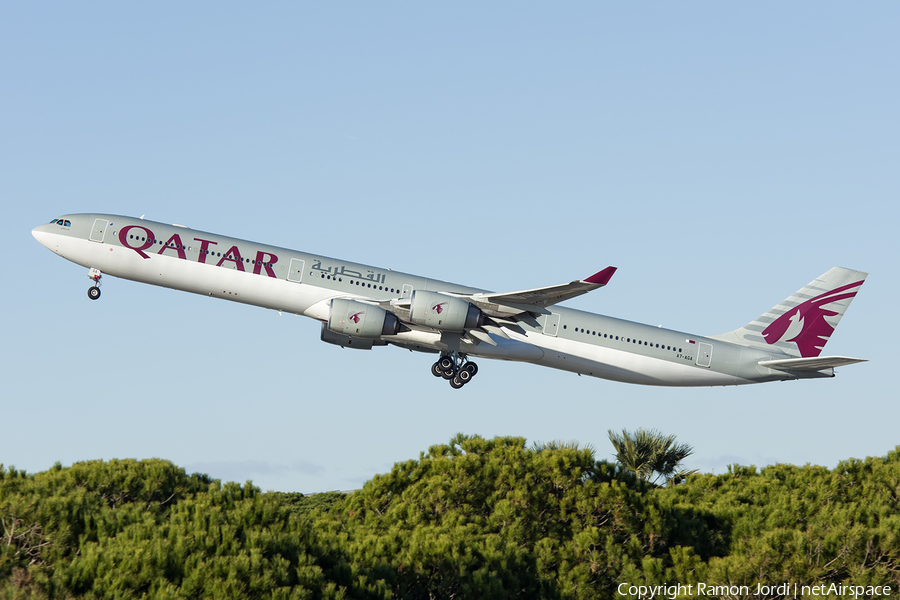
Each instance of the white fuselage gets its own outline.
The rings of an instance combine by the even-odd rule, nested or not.
[[[345,298],[384,304],[409,298],[413,289],[470,295],[483,290],[185,228],[115,215],[70,215],[60,220],[69,226],[52,223],[34,228],[33,235],[46,247],[72,262],[116,277],[306,316],[327,323],[332,299]],[[785,373],[758,366],[759,361],[783,358],[786,354],[763,348],[753,348],[552,305],[535,319],[526,319],[490,337],[496,345],[449,333],[416,326],[380,341],[422,351],[455,351],[464,355],[526,362],[615,381],[662,386],[706,386],[733,385],[795,378]]]

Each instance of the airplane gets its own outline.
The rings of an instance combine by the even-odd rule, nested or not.
[[[70,214],[33,228],[33,236],[44,246],[66,259],[89,269],[89,299],[98,300],[102,276],[106,275],[305,316],[321,321],[320,340],[346,348],[369,350],[386,345],[439,355],[431,367],[433,376],[446,379],[455,390],[467,385],[479,370],[472,358],[518,361],[619,382],[659,386],[722,386],[834,376],[834,368],[861,362],[865,359],[820,354],[868,274],[836,266],[743,327],[722,334],[701,336],[563,307],[559,303],[608,285],[617,268],[610,266],[584,279],[545,287],[498,293],[361,264],[147,220],[110,214]]]

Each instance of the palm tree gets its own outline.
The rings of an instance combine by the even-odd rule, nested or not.
[[[666,436],[657,430],[648,430],[641,428],[632,434],[623,429],[621,435],[609,429],[609,438],[615,449],[616,460],[623,470],[632,472],[655,486],[661,477],[666,485],[674,485],[683,481],[690,475],[696,473],[697,469],[691,470],[679,469],[679,463],[692,454],[694,449],[687,443],[676,443],[676,436],[672,435]]]

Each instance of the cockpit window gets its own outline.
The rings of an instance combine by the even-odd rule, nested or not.
[[[71,225],[71,221],[67,220],[59,219],[55,219],[50,221],[51,224],[57,224],[61,226],[70,227]]]

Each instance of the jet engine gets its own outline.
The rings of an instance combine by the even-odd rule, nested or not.
[[[328,323],[322,323],[321,335],[320,339],[327,343],[338,345],[345,348],[371,350],[373,346],[387,346],[388,342],[378,339],[359,338],[332,332],[328,327]]]
[[[410,313],[410,319],[412,323],[433,328],[438,330],[459,332],[480,327],[483,323],[483,314],[479,309],[468,302],[459,298],[436,292],[414,290],[411,298]]]
[[[376,339],[383,335],[396,335],[400,328],[400,323],[395,315],[377,306],[371,305],[348,299],[332,299],[331,306],[327,328],[330,332],[355,338]],[[323,341],[329,341],[323,333]]]

